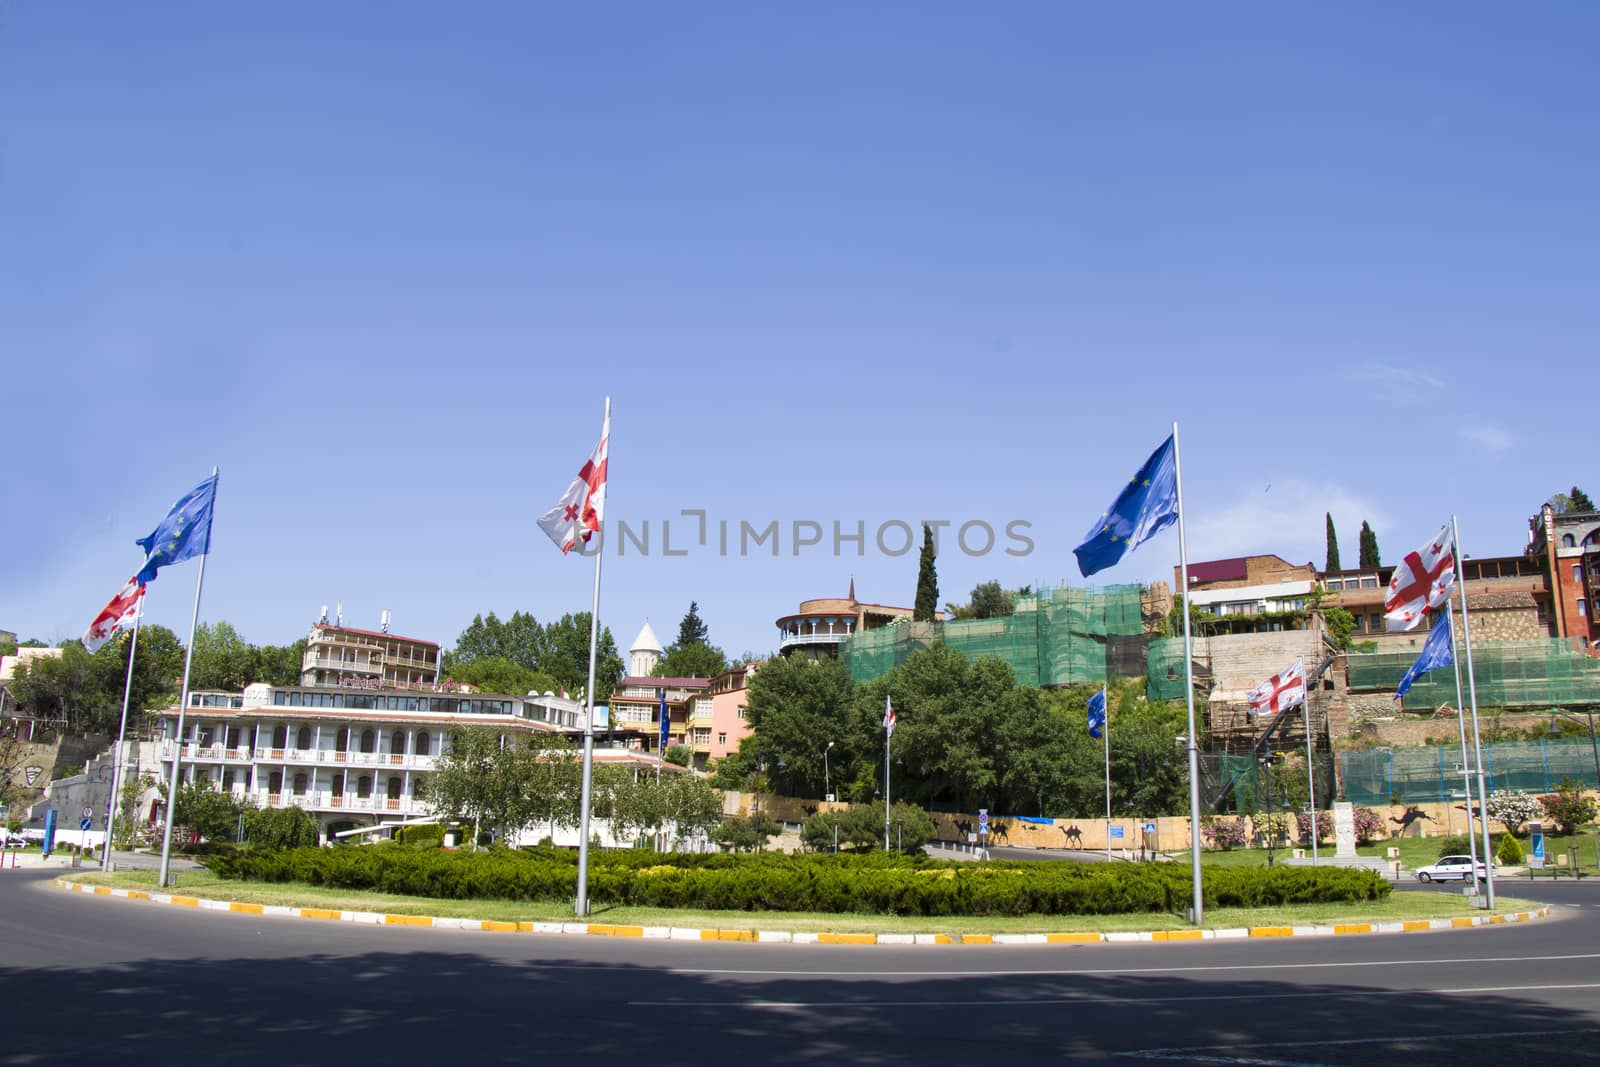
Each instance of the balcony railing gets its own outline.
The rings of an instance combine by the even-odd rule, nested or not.
[[[843,631],[828,632],[818,631],[817,632],[787,633],[780,637],[780,649],[801,645],[836,645],[842,643],[849,634]]]
[[[361,671],[372,672],[382,672],[384,664],[380,655],[368,660],[346,660],[330,657],[307,657],[304,664],[304,669],[318,668],[351,672]]]
[[[182,759],[187,762],[226,762],[329,766],[334,767],[364,767],[424,771],[435,770],[438,756],[381,752],[368,753],[315,749],[257,748],[253,753],[247,748],[230,749],[220,745],[200,746],[188,741],[183,747]],[[159,750],[159,759],[171,760],[175,745],[164,741]]]

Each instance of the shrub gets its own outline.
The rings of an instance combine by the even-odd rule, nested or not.
[[[1579,827],[1595,819],[1597,810],[1595,800],[1584,795],[1575,786],[1565,786],[1553,795],[1541,797],[1540,802],[1545,817],[1556,825],[1560,834],[1571,834]]]
[[[401,827],[395,831],[395,842],[411,847],[420,848],[440,848],[443,843],[445,829],[442,824],[434,823]]]
[[[1319,844],[1328,840],[1333,836],[1334,828],[1334,820],[1331,812],[1319,811],[1316,815],[1316,833]],[[1312,821],[1309,813],[1299,813],[1296,817],[1297,823],[1296,827],[1298,839],[1307,843],[1311,842],[1312,832]]]
[[[1528,793],[1518,790],[1496,790],[1488,796],[1485,810],[1489,818],[1500,821],[1511,835],[1519,833],[1526,822],[1540,817],[1544,809],[1537,799]]]
[[[1438,857],[1441,858],[1447,855],[1461,855],[1468,854],[1473,851],[1473,843],[1466,834],[1453,834],[1438,838]]]
[[[1374,841],[1385,828],[1384,822],[1377,812],[1372,809],[1363,807],[1356,807],[1353,813],[1354,834],[1357,845],[1367,845]]]
[[[1525,859],[1524,851],[1515,836],[1510,833],[1504,833],[1501,837],[1496,853],[1496,859],[1501,865],[1514,866],[1522,864]]]
[[[1180,911],[1192,899],[1188,868],[1172,864],[962,863],[880,852],[863,855],[685,854],[606,852],[590,866],[589,892],[595,901],[630,906],[735,910],[783,910],[940,916],[949,915],[1105,914]],[[501,850],[471,854],[381,846],[345,849],[249,850],[217,854],[209,864],[221,877],[273,882],[297,881],[317,885],[456,899],[569,900],[575,891],[576,863],[572,855],[549,849]],[[1277,868],[1212,870],[1205,877],[1205,902],[1223,907],[1383,899],[1391,887],[1373,871]]]
[[[1221,850],[1230,850],[1244,845],[1247,839],[1247,829],[1243,819],[1210,818],[1202,821],[1202,835],[1209,847]]]

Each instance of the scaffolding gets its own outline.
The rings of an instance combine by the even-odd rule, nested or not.
[[[1356,804],[1387,805],[1395,798],[1408,804],[1465,800],[1460,745],[1432,745],[1424,747],[1342,752],[1338,758],[1345,797]],[[1565,778],[1588,789],[1596,786],[1594,749],[1589,738],[1494,743],[1483,746],[1487,791],[1504,789],[1520,790],[1532,793],[1556,792]]]
[[[855,681],[869,681],[892,671],[914,652],[939,641],[971,658],[995,657],[1009,664],[1020,684],[1040,687],[1103,682],[1110,676],[1136,676],[1145,669],[1149,637],[1145,633],[1140,585],[1094,588],[1059,587],[1018,599],[1012,616],[941,622],[905,622],[853,634],[845,643],[841,653]]]
[[[1474,642],[1472,648],[1474,677],[1479,708],[1564,707],[1600,704],[1600,658],[1584,654],[1581,641],[1574,639],[1542,639],[1500,642]],[[1347,658],[1348,683],[1351,691],[1393,691],[1416,658],[1414,649],[1401,653],[1350,653]],[[1406,706],[1427,708],[1456,703],[1455,678],[1451,670],[1435,670],[1418,678],[1404,699]]]

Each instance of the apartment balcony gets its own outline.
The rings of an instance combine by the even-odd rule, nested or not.
[[[200,746],[191,742],[184,744],[182,758],[187,762],[253,763],[344,768],[376,768],[400,770],[429,771],[436,769],[438,756],[381,752],[341,752],[329,749],[306,749],[261,747],[252,751],[246,748],[227,749],[220,745]],[[163,742],[159,750],[159,758],[166,761],[172,758],[174,746],[173,742]]]
[[[298,793],[286,790],[275,793],[234,791],[233,795],[238,799],[254,803],[263,808],[279,808],[298,807],[309,812],[351,812],[376,815],[411,816],[431,814],[431,809],[420,799],[413,797],[390,798],[386,795],[359,796],[353,793],[336,794],[330,790],[322,789]]]
[[[353,673],[381,673],[385,667],[381,653],[367,660],[350,660],[333,657],[308,655],[304,661],[302,669],[323,669]]]

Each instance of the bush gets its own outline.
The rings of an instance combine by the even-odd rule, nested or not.
[[[1596,815],[1596,804],[1593,799],[1582,794],[1577,787],[1564,784],[1560,791],[1552,795],[1541,797],[1540,802],[1545,817],[1556,825],[1561,834],[1570,835],[1579,827],[1593,821]]]
[[[251,808],[246,809],[243,816],[245,839],[248,843],[259,847],[280,848],[291,848],[317,845],[319,838],[318,824],[315,819],[299,807],[292,806],[287,808],[259,810]]]
[[[397,843],[416,848],[442,848],[445,831],[444,825],[435,823],[402,827],[396,830],[394,839]]]
[[[1496,859],[1503,866],[1514,866],[1522,864],[1525,859],[1525,853],[1516,837],[1510,833],[1504,833],[1501,837],[1496,853]]]
[[[1245,845],[1247,837],[1247,829],[1243,819],[1210,818],[1202,820],[1202,835],[1208,846],[1214,849],[1228,850]]]
[[[1188,868],[1170,864],[962,863],[879,852],[864,855],[710,854],[682,855],[622,851],[604,853],[590,864],[589,891],[593,901],[628,906],[722,910],[780,910],[934,916],[1104,914],[1182,911],[1192,897]],[[474,854],[379,846],[345,849],[243,850],[214,856],[209,866],[221,877],[271,882],[291,882],[451,899],[568,900],[575,894],[576,860],[570,853],[552,849],[500,850]],[[1383,899],[1391,887],[1374,872],[1342,869],[1276,868],[1210,870],[1204,881],[1206,903],[1217,906],[1256,906]]]
[[[1356,844],[1363,846],[1372,843],[1385,828],[1384,822],[1377,812],[1370,808],[1356,807],[1353,813],[1353,821]]]
[[[1544,809],[1537,799],[1528,793],[1518,790],[1496,790],[1488,796],[1485,810],[1489,818],[1500,821],[1511,835],[1519,833],[1526,822],[1540,817]]]
[[[1442,858],[1447,855],[1464,855],[1473,852],[1473,843],[1466,834],[1454,834],[1438,838],[1438,858]]]
[[[1319,810],[1316,814],[1316,828],[1317,840],[1319,844],[1328,841],[1334,834],[1334,820],[1331,812]],[[1312,834],[1312,821],[1310,813],[1299,813],[1296,817],[1297,823],[1296,827],[1299,840],[1308,844],[1311,840]]]

